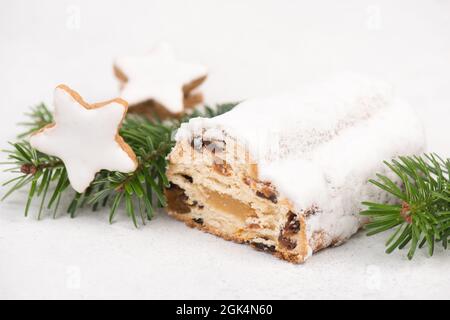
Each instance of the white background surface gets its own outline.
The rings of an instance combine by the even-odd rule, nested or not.
[[[410,1],[210,1],[50,1],[2,0],[0,14],[0,145],[3,149],[20,129],[14,124],[23,119],[22,114],[30,106],[42,101],[50,101],[53,89],[58,83],[66,83],[83,94],[88,101],[102,100],[116,96],[117,88],[111,68],[113,58],[118,55],[146,52],[156,41],[168,40],[184,60],[205,63],[210,69],[210,77],[203,87],[208,103],[237,100],[287,89],[324,74],[349,70],[372,74],[393,82],[424,118],[430,150],[449,157],[450,75],[450,0]],[[191,229],[161,214],[148,225],[136,231],[122,214],[112,226],[107,223],[107,211],[95,214],[85,210],[74,221],[62,213],[55,221],[48,217],[39,222],[33,217],[26,219],[22,215],[25,196],[23,192],[0,204],[0,298],[276,298],[283,299],[306,298],[450,298],[449,254],[439,249],[431,260],[421,251],[412,263],[406,260],[404,251],[385,256],[383,245],[385,235],[369,238],[360,233],[342,247],[321,252],[303,265],[292,265],[272,257]]]

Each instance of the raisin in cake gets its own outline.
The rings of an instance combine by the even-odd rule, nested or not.
[[[407,103],[396,97],[391,87],[383,83],[352,75],[346,75],[304,87],[292,93],[244,102],[228,113],[212,119],[196,118],[181,126],[176,136],[176,145],[170,155],[167,172],[171,187],[166,190],[169,214],[189,225],[229,240],[249,244],[258,249],[295,263],[301,263],[315,252],[324,248],[341,244],[358,230],[365,222],[359,214],[361,201],[391,201],[386,194],[367,182],[376,173],[386,173],[382,162],[398,155],[408,155],[422,152],[424,142],[423,131],[419,120]]]

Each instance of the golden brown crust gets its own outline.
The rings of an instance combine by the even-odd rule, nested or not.
[[[184,102],[183,100],[185,110],[187,109],[191,109],[198,105],[202,103],[204,99],[203,98],[203,94],[198,92],[194,93],[191,93],[188,95],[184,97]],[[183,112],[178,115],[182,115],[185,113]]]
[[[207,76],[205,74],[205,76],[195,79],[189,83],[185,84],[183,87],[183,92],[185,96],[189,95],[191,92],[193,90],[199,86],[206,80]]]
[[[114,74],[116,77],[122,84],[128,82],[128,78],[127,77],[122,70],[115,65],[114,64],[113,69]]]
[[[248,240],[243,238],[236,235],[232,235],[225,233],[219,229],[213,227],[209,225],[201,224],[195,222],[190,215],[186,215],[174,213],[175,212],[168,211],[168,214],[178,220],[184,222],[188,226],[219,237],[223,239],[237,243],[242,244],[248,243]],[[271,252],[267,252],[281,259],[292,263],[299,264],[305,262],[305,255],[300,255],[295,253],[291,253],[282,251],[275,251]],[[302,247],[303,245],[302,252],[307,252],[306,241],[301,243]],[[306,239],[306,235],[304,238]]]
[[[51,123],[32,133],[31,136],[33,136],[42,132],[55,126],[55,123]]]
[[[182,117],[186,112],[177,113],[173,113],[169,112],[166,108],[157,102],[153,100],[148,100],[148,101],[135,105],[129,109],[129,112],[132,113],[144,115],[149,119],[153,119],[157,118],[163,120]],[[203,101],[203,97],[201,93],[195,93],[188,96],[184,98],[184,105],[185,111],[193,108],[198,105]]]
[[[114,102],[120,104],[124,109],[123,116],[120,123],[117,128],[117,132],[115,138],[116,141],[122,149],[124,151],[125,151],[130,158],[135,164],[136,168],[138,164],[137,158],[134,152],[130,146],[126,143],[120,135],[119,132],[128,110],[128,103],[124,100],[120,98],[117,98],[102,102],[98,103],[90,104],[85,101],[84,100],[79,93],[72,89],[66,85],[61,84],[56,87],[65,91],[72,96],[72,98],[78,102],[83,107],[88,110],[98,109],[103,107],[109,104]],[[55,122],[44,127],[38,131],[32,135],[45,131],[47,129],[54,127],[56,124]]]

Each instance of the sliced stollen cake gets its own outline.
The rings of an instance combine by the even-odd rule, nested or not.
[[[423,151],[424,139],[421,123],[409,105],[395,96],[392,88],[384,83],[353,75],[346,75],[304,87],[292,93],[244,102],[228,113],[212,119],[196,118],[181,126],[176,136],[176,145],[170,155],[167,174],[172,186],[166,190],[169,214],[185,223],[226,239],[248,244],[294,263],[301,263],[315,252],[324,248],[341,244],[358,230],[365,222],[359,214],[362,201],[390,202],[388,195],[367,182],[377,173],[386,173],[383,162],[399,155],[419,154]]]

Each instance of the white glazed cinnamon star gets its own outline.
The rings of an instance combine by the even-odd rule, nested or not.
[[[124,141],[118,132],[128,107],[126,101],[120,99],[116,99],[101,103],[93,104],[86,103],[77,92],[64,85],[60,85],[56,88],[54,93],[55,123],[45,127],[31,136],[30,141],[31,146],[43,153],[60,158],[64,163],[67,170],[70,183],[75,190],[80,193],[84,192],[95,178],[96,173],[103,169],[111,171],[118,171],[126,173],[133,172],[137,167],[137,160],[133,151]]]

